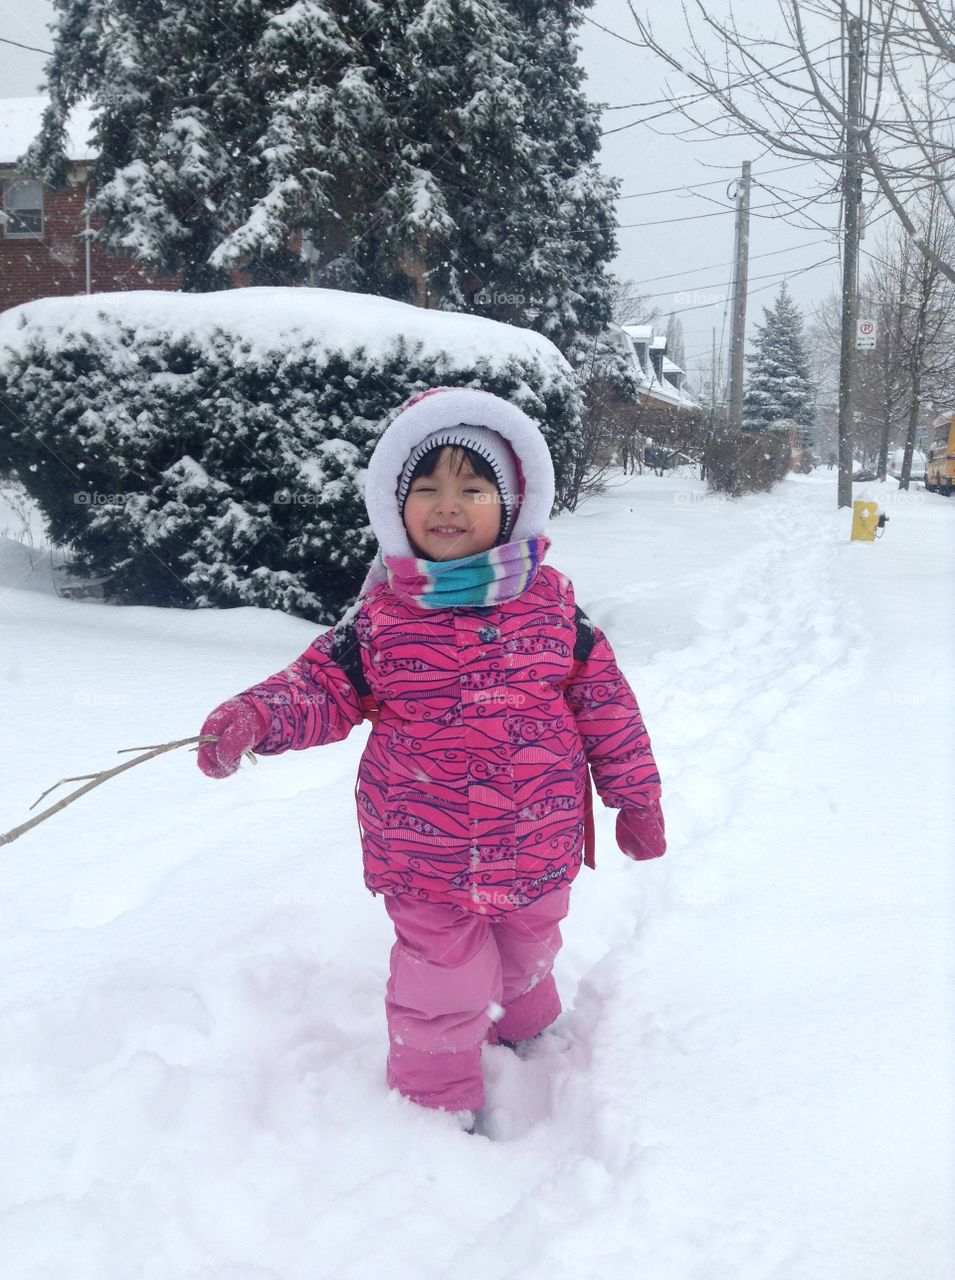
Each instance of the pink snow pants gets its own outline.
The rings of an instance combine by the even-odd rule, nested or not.
[[[451,1110],[477,1110],[485,1103],[480,1050],[485,1040],[526,1040],[550,1025],[562,1011],[551,968],[561,945],[559,922],[568,913],[569,883],[503,918],[492,920],[401,896],[385,896],[385,905],[396,931],[385,1001],[390,1047],[387,1068],[387,1084],[423,1106]],[[491,1016],[495,1004],[505,1011],[495,1023]]]

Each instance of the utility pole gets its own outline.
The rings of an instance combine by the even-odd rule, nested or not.
[[[729,384],[729,413],[728,426],[730,435],[740,434],[742,422],[746,306],[748,281],[749,227],[750,188],[751,182],[751,162],[745,161],[742,165],[742,173],[737,188],[737,209],[736,213],[734,291],[730,351]]]
[[[700,480],[707,480],[707,459],[710,446],[717,436],[716,422],[717,416],[716,404],[717,398],[717,366],[716,329],[713,325],[712,330],[711,365],[710,376],[710,404],[708,422],[704,437],[701,463]]]
[[[711,366],[710,411],[710,437],[715,434],[717,388],[716,390],[717,372],[716,343],[716,329],[713,325],[712,331]]]
[[[861,148],[859,138],[862,110],[861,94],[863,51],[863,28],[861,18],[848,19],[848,52],[845,151],[843,182],[843,261],[838,429],[839,461],[837,495],[837,508],[850,507],[852,503],[853,432],[853,391],[857,313],[857,290],[862,174]]]

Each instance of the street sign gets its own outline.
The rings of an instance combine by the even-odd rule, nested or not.
[[[855,346],[857,350],[875,350],[877,338],[877,321],[873,319],[861,319],[857,321],[856,341]]]

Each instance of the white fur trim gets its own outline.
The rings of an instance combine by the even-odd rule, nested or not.
[[[400,412],[383,433],[371,457],[365,479],[365,501],[371,525],[384,555],[412,555],[399,510],[396,493],[403,466],[413,448],[433,432],[463,423],[491,428],[506,439],[519,459],[526,490],[508,541],[512,542],[545,533],[556,493],[553,466],[544,437],[532,419],[515,405],[488,392],[467,388],[436,388]]]

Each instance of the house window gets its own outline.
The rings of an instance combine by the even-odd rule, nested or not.
[[[40,237],[43,233],[43,188],[40,180],[22,179],[3,183],[4,236],[8,238],[27,237]]]

